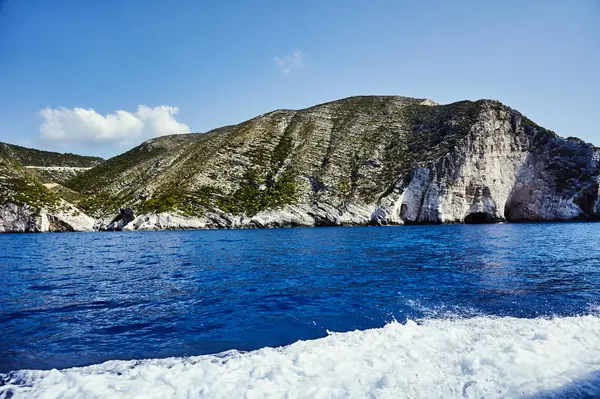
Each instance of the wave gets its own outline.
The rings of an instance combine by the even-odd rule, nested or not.
[[[247,397],[336,398],[517,398],[600,397],[600,317],[596,314],[580,316],[528,319],[505,317],[476,316],[469,318],[448,318],[390,323],[381,328],[341,333],[330,333],[327,337],[308,341],[299,341],[286,347],[261,349],[249,352],[230,351],[216,355],[128,361],[110,361],[97,365],[59,370],[23,370],[1,375],[0,398],[97,398],[143,397],[148,398],[190,397],[227,398]]]

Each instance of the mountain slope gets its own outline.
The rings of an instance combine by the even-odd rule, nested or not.
[[[577,139],[564,139],[532,122],[516,111],[496,101],[484,100],[438,105],[429,100],[387,96],[350,97],[298,111],[280,110],[265,114],[238,125],[225,127],[205,134],[175,135],[151,140],[70,180],[65,185],[88,196],[80,204],[83,209],[104,221],[103,228],[151,229],[160,228],[199,228],[363,224],[382,224],[594,219],[598,217],[599,150]],[[132,208],[119,216],[119,208]]]
[[[68,153],[61,153],[38,150],[0,142],[0,157],[11,159],[23,165],[45,167],[55,167],[59,166],[70,167],[93,167],[105,161],[101,157],[84,156]]]
[[[64,200],[56,191],[61,186],[55,182],[66,181],[78,172],[88,169],[101,162],[101,158],[80,156],[72,154],[62,154],[25,148],[4,143],[0,143],[0,232],[59,231],[92,230],[94,221],[71,204]]]
[[[53,182],[62,183],[72,178],[82,171],[89,169],[102,163],[104,160],[98,157],[84,156],[68,153],[58,153],[54,152],[37,150],[0,142],[0,158],[11,161],[12,163],[20,165],[27,169],[43,183],[51,183]]]

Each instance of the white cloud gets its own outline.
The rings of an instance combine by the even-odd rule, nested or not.
[[[154,107],[139,105],[137,111],[133,113],[128,111],[120,110],[103,115],[93,109],[75,108],[71,109],[62,107],[57,109],[45,108],[39,112],[44,121],[40,126],[41,138],[64,144],[78,143],[83,144],[106,144],[114,146],[124,146],[136,144],[150,138],[168,134],[187,133],[191,131],[186,124],[178,122],[174,116],[179,112],[179,108],[165,105]]]
[[[303,64],[303,60],[305,56],[303,52],[299,50],[295,50],[292,54],[282,57],[275,56],[274,61],[284,74],[289,74],[295,69],[300,68]]]

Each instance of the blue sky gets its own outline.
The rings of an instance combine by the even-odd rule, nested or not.
[[[185,1],[123,0],[119,1],[21,0],[0,0],[0,141],[53,150],[77,152],[108,157],[121,152],[151,136],[172,130],[200,132],[245,120],[278,108],[301,108],[351,95],[388,94],[430,98],[442,104],[465,99],[495,98],[519,110],[534,121],[564,136],[578,136],[600,146],[600,0],[406,1]]]

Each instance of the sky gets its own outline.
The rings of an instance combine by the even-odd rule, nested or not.
[[[562,136],[576,136],[600,146],[600,0],[519,0],[327,1],[257,1],[114,0],[92,1],[68,0],[0,0],[0,141],[43,149],[109,157],[121,153],[149,138],[168,133],[203,132],[225,125],[235,124],[275,109],[298,109],[353,95],[400,95],[430,99],[443,104],[468,99],[489,98],[499,100]]]

